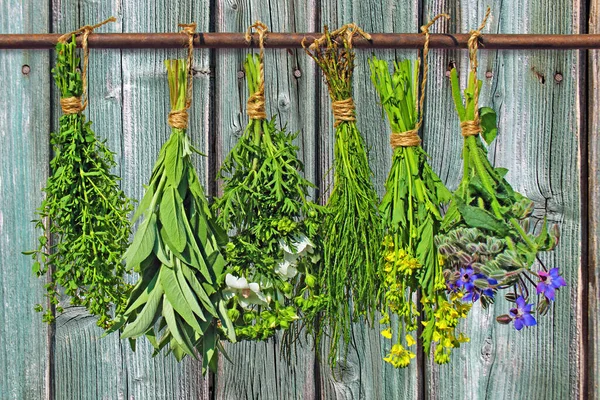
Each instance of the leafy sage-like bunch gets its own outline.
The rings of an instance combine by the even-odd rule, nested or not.
[[[319,298],[313,295],[316,282],[314,275],[314,264],[320,258],[316,240],[318,208],[307,200],[308,189],[312,186],[301,174],[303,166],[296,153],[298,148],[293,142],[296,136],[276,127],[274,118],[267,120],[264,111],[264,86],[261,55],[248,55],[244,63],[250,96],[248,107],[249,122],[244,132],[223,163],[219,176],[224,182],[223,195],[214,202],[214,210],[218,213],[218,222],[231,232],[230,242],[227,246],[226,257],[229,264],[227,270],[225,294],[229,315],[233,322],[238,339],[255,340],[264,340],[272,336],[279,330],[286,330],[299,318],[297,307],[307,314],[319,309]]]
[[[333,169],[334,178],[332,191],[326,206],[326,211],[322,232],[324,251],[323,269],[320,273],[320,284],[325,303],[323,325],[329,327],[331,339],[329,358],[331,364],[336,364],[339,338],[343,338],[346,350],[350,339],[352,321],[363,315],[372,321],[378,307],[378,293],[380,282],[380,254],[383,238],[382,226],[378,209],[379,199],[371,180],[372,176],[364,140],[357,128],[352,93],[352,78],[355,56],[352,47],[352,37],[356,34],[370,37],[353,24],[349,24],[331,33],[325,26],[325,35],[304,49],[322,70],[329,89],[335,121],[335,135]],[[321,337],[319,332],[317,340]]]
[[[90,313],[99,317],[97,325],[108,329],[113,323],[112,306],[117,314],[123,310],[130,287],[124,280],[125,267],[122,263],[122,257],[127,246],[131,228],[128,216],[132,209],[131,203],[119,186],[119,178],[110,171],[116,166],[114,155],[104,142],[98,139],[82,112],[81,97],[85,90],[76,50],[75,34],[70,41],[56,43],[57,63],[52,73],[60,94],[63,107],[59,131],[51,134],[51,140],[54,156],[50,163],[51,174],[44,189],[45,198],[37,211],[38,220],[33,221],[38,229],[48,231],[39,238],[38,250],[24,253],[34,257],[33,271],[39,278],[50,274],[50,282],[46,284],[47,295],[59,314],[64,310],[59,304],[62,292],[69,296],[71,305],[85,307]],[[55,318],[51,309],[46,309],[43,319],[50,324]],[[45,308],[39,303],[35,309],[42,312]]]
[[[477,80],[476,69],[472,67],[464,94],[466,99],[463,105],[456,69],[452,69],[450,76],[454,101],[463,130],[464,141],[463,152],[463,176],[442,223],[442,233],[435,239],[440,253],[445,259],[446,277],[450,290],[461,295],[464,301],[474,302],[478,300],[485,306],[493,302],[498,290],[507,289],[506,299],[515,304],[508,314],[498,317],[498,322],[507,323],[513,322],[517,330],[537,324],[532,312],[532,305],[527,303],[530,297],[529,286],[534,285],[539,296],[536,309],[541,315],[546,312],[551,301],[555,301],[555,290],[566,285],[557,268],[548,270],[538,257],[540,252],[553,250],[557,244],[559,236],[557,225],[549,230],[545,217],[541,229],[534,231],[535,223],[530,223],[534,204],[531,200],[515,191],[505,179],[506,169],[492,167],[487,157],[487,151],[480,137],[489,145],[495,138],[497,133],[495,112],[490,108],[478,109],[477,100],[482,81]],[[541,270],[534,269],[539,263]]]
[[[410,59],[394,63],[394,72],[390,75],[387,62],[374,57],[369,60],[372,80],[389,120],[392,131],[391,142],[394,149],[391,169],[385,186],[387,191],[380,206],[385,231],[382,279],[383,302],[381,323],[388,326],[381,334],[388,339],[393,339],[391,315],[398,315],[400,319],[395,341],[388,355],[384,360],[396,367],[407,367],[416,354],[407,348],[416,344],[415,337],[410,333],[418,330],[421,314],[424,327],[422,334],[424,352],[429,355],[432,343],[436,342],[435,362],[444,362],[447,358],[441,355],[444,348],[451,348],[468,339],[455,332],[459,317],[465,317],[470,305],[460,302],[454,295],[449,299],[446,292],[446,285],[434,240],[435,236],[439,231],[442,218],[440,211],[441,206],[450,201],[451,194],[432,169],[427,160],[428,156],[420,145],[418,133],[422,111],[418,105],[418,61],[412,69]],[[421,295],[417,303],[417,293]]]
[[[167,345],[178,361],[186,355],[196,357],[196,350],[202,355],[203,372],[216,369],[218,350],[223,350],[219,338],[224,337],[235,342],[235,332],[228,316],[221,290],[224,284],[226,263],[222,250],[227,242],[226,234],[213,219],[207,200],[191,160],[191,155],[198,152],[192,145],[186,133],[187,116],[184,123],[170,118],[171,136],[161,149],[145,194],[136,211],[134,219],[143,218],[125,255],[128,269],[138,272],[140,276],[131,294],[126,308],[114,330],[122,329],[121,337],[135,339],[145,335],[155,349],[155,355]],[[180,116],[188,108],[186,96],[187,77],[190,72],[185,60],[166,60],[170,92],[171,116]]]

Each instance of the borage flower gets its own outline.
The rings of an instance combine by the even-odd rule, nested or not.
[[[458,280],[454,284],[450,284],[450,289],[458,290],[463,289],[465,294],[462,300],[467,301],[476,302],[482,295],[493,298],[494,292],[492,288],[488,287],[484,289],[480,288],[475,285],[475,280],[487,280],[487,283],[492,286],[497,284],[497,280],[486,277],[484,274],[479,273],[475,273],[472,267],[468,266],[468,267],[460,269],[460,275]]]
[[[510,316],[513,320],[515,329],[519,331],[525,326],[533,326],[537,324],[536,320],[531,314],[533,306],[532,304],[527,304],[525,300],[521,295],[516,300],[516,307],[511,309],[509,312]]]
[[[536,287],[537,294],[543,293],[546,298],[551,301],[555,301],[555,291],[561,287],[566,286],[566,282],[563,277],[560,276],[558,268],[551,268],[549,272],[544,271],[540,271],[538,274],[540,281]]]

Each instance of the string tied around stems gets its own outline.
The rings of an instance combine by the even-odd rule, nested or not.
[[[193,91],[193,51],[194,47],[193,44],[197,23],[192,23],[188,24],[179,24],[178,26],[182,28],[181,32],[187,34],[187,40],[186,45],[188,50],[187,53],[186,94],[185,108],[178,110],[171,110],[168,116],[168,122],[169,126],[179,129],[187,129],[189,121],[189,117],[188,110],[191,106]]]
[[[470,66],[471,72],[475,80],[473,97],[474,107],[474,116],[473,120],[461,122],[460,126],[461,128],[461,133],[463,137],[475,136],[479,134],[481,130],[479,115],[479,109],[478,104],[480,91],[477,79],[477,69],[478,65],[477,54],[480,39],[482,35],[481,31],[482,31],[486,24],[492,10],[488,7],[484,18],[478,29],[472,30],[469,32],[470,36],[468,43]]]
[[[430,38],[429,28],[437,21],[441,18],[450,19],[449,15],[445,13],[442,13],[437,15],[426,24],[421,26],[421,30],[425,37],[423,50],[421,56],[417,58],[416,67],[418,71],[422,58],[423,68],[420,91],[420,97],[418,107],[419,120],[413,129],[403,132],[393,132],[390,136],[390,143],[393,149],[400,147],[409,147],[418,146],[422,143],[418,133],[423,123],[425,92],[429,67],[428,62],[428,58]]]
[[[258,34],[259,54],[259,67],[258,88],[256,92],[250,95],[247,101],[247,114],[250,119],[258,120],[262,120],[267,118],[265,107],[264,82],[264,43],[269,28],[261,21],[257,21],[247,29],[245,36],[245,39],[248,44],[252,44],[252,29],[255,29]]]
[[[95,25],[85,25],[74,31],[66,33],[59,37],[58,42],[65,43],[73,35],[83,34],[81,44],[83,52],[83,66],[81,74],[82,78],[82,84],[83,88],[81,96],[74,96],[60,99],[61,108],[64,114],[74,114],[79,113],[86,109],[88,102],[87,79],[87,74],[89,59],[88,37],[95,29],[108,23],[117,21],[115,17],[111,15],[111,17]]]

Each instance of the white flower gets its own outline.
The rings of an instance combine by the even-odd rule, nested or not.
[[[291,242],[292,248],[289,247],[285,241],[281,240],[279,242],[281,247],[284,251],[284,258],[297,260],[296,259],[303,256],[308,254],[312,254],[314,250],[314,245],[306,235],[303,234],[298,237],[293,238]]]
[[[268,300],[260,290],[259,284],[254,282],[252,283],[248,283],[247,279],[243,277],[239,278],[227,273],[225,281],[227,287],[223,292],[223,294],[226,299],[230,299],[235,296],[238,296],[238,302],[242,308],[248,308],[252,305],[268,305]]]
[[[275,269],[275,272],[280,275],[284,278],[286,279],[290,279],[294,278],[297,273],[297,269],[294,267],[294,263],[284,258],[284,260],[278,263],[278,264]]]

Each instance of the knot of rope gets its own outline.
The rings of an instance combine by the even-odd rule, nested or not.
[[[481,127],[479,121],[480,120],[467,120],[469,121],[464,121],[460,123],[461,131],[462,136],[465,137],[474,136],[478,135],[481,131]]]
[[[88,103],[87,78],[87,74],[89,59],[88,36],[96,29],[108,23],[117,21],[115,17],[111,15],[111,17],[95,25],[86,25],[74,31],[66,33],[59,37],[58,42],[65,43],[71,36],[83,33],[81,44],[83,52],[83,66],[81,74],[82,76],[82,84],[83,88],[81,97],[71,97],[60,100],[62,110],[66,114],[71,114],[78,113],[86,109]],[[80,102],[83,97],[83,103]],[[80,104],[75,105],[76,102]]]
[[[257,21],[248,28],[245,35],[245,39],[248,44],[252,44],[252,30],[255,29],[258,35],[259,55],[259,68],[258,87],[255,93],[252,93],[249,97],[247,103],[247,114],[250,119],[266,119],[265,99],[264,90],[264,45],[267,33],[268,33],[268,28],[262,21]]]
[[[347,122],[351,122],[356,120],[355,115],[355,105],[353,100],[351,97],[346,99],[332,102],[332,109],[334,117],[334,127],[336,127],[345,121]]]
[[[181,110],[172,110],[168,115],[168,123],[170,127],[181,129],[187,129],[188,125],[189,116],[186,108]]]
[[[394,132],[390,135],[390,143],[393,149],[400,147],[409,147],[418,146],[421,144],[421,140],[418,134],[418,128],[400,133]]]
[[[475,81],[473,97],[474,107],[474,117],[472,121],[465,121],[461,123],[461,132],[464,137],[475,135],[482,131],[479,125],[479,108],[478,104],[480,91],[478,82],[477,81],[477,69],[478,65],[477,54],[480,37],[483,36],[481,32],[485,26],[492,10],[488,7],[483,20],[478,29],[469,31],[470,37],[468,41],[469,56],[471,72],[474,77]]]

